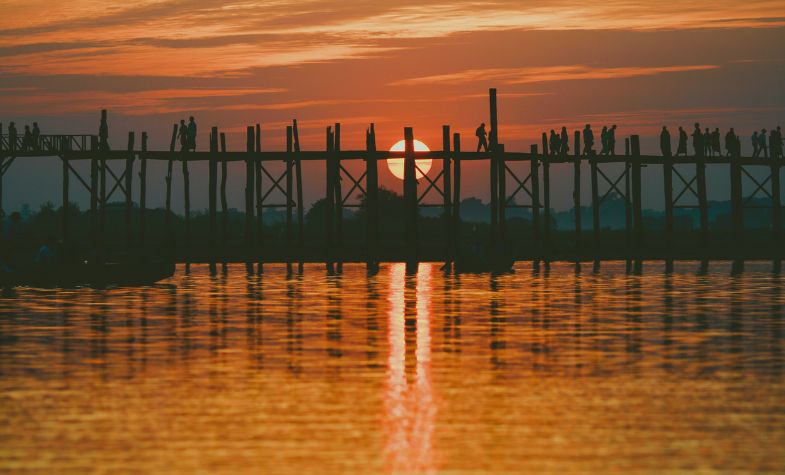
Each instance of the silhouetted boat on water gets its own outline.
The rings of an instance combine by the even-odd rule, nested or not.
[[[77,287],[81,286],[96,287],[119,286],[135,286],[150,285],[173,276],[175,272],[175,263],[171,261],[158,260],[150,261],[129,261],[122,262],[92,263],[86,261],[46,267],[34,267],[26,271],[3,270],[0,274],[0,283],[4,287],[26,286],[47,288],[58,287]]]

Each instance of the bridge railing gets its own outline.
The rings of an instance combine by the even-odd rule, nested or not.
[[[50,153],[54,154],[67,152],[82,151],[89,151],[93,142],[98,140],[96,135],[40,135],[37,140],[26,141],[23,135],[17,135],[13,139],[9,134],[0,135],[0,151],[12,151],[29,154],[41,154]]]

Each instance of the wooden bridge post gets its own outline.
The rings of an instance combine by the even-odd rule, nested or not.
[[[633,223],[632,200],[631,187],[632,171],[632,167],[630,159],[631,155],[630,138],[626,136],[625,141],[625,194],[624,198],[625,216],[625,235],[628,245],[632,241],[633,231]]]
[[[224,264],[226,264],[226,255],[228,251],[227,247],[228,233],[228,210],[227,189],[228,167],[225,155],[226,151],[226,142],[225,133],[221,132],[220,137],[221,167],[221,175],[220,190],[222,215],[221,216],[221,247],[224,260]]]
[[[293,201],[293,168],[294,162],[292,158],[293,148],[293,130],[292,126],[286,126],[286,144],[287,156],[285,165],[286,169],[286,198],[286,220],[285,224],[286,242],[286,254],[287,264],[291,264],[292,259],[291,252],[291,247],[293,243],[293,209],[292,205]]]
[[[133,231],[132,224],[132,188],[133,166],[135,155],[134,149],[135,139],[135,132],[129,132],[128,137],[128,154],[125,165],[125,235],[125,244],[126,250],[130,249],[132,240],[132,235]]]
[[[414,142],[413,129],[410,127],[404,127],[405,148],[404,169],[404,192],[405,214],[405,241],[408,271],[416,271],[419,251],[418,246],[418,204],[416,171],[414,151]]]
[[[251,220],[253,223],[253,203],[255,194],[256,218],[256,222],[255,237],[252,230],[252,248],[256,254],[257,268],[257,272],[261,274],[263,270],[263,260],[264,249],[263,242],[264,214],[263,191],[263,165],[261,155],[257,155],[253,160],[254,179],[251,194]],[[261,125],[257,123],[254,129],[254,138],[253,149],[258,154],[262,152],[261,139]]]
[[[708,210],[707,185],[706,180],[706,165],[704,157],[698,157],[696,160],[696,177],[699,209],[700,231],[700,239],[704,252],[707,248],[708,244],[709,219]]]
[[[742,172],[741,157],[735,149],[731,156],[730,163],[731,195],[732,217],[732,227],[733,239],[736,250],[740,251],[742,246],[744,222],[743,219],[743,202],[742,179]]]
[[[293,147],[296,154],[295,161],[295,174],[296,184],[298,227],[298,260],[301,272],[304,259],[305,246],[304,239],[304,206],[303,193],[302,170],[301,159],[299,154],[301,150],[300,146],[297,119],[293,119]]]
[[[245,176],[246,180],[245,193],[245,242],[246,268],[248,272],[253,272],[253,262],[255,242],[254,231],[254,211],[255,179],[255,169],[256,161],[253,153],[255,149],[255,131],[253,126],[247,126],[246,133],[246,145]]]
[[[146,242],[146,198],[147,176],[147,158],[148,136],[147,132],[142,132],[141,141],[140,166],[140,170],[139,174],[140,182],[139,211],[140,215],[139,220],[140,225],[139,232],[139,237],[140,245],[144,245]]]
[[[190,211],[191,207],[190,200],[190,176],[188,160],[188,153],[185,152],[181,154],[181,161],[183,177],[184,209],[185,232],[184,241],[186,267],[189,271],[191,258],[191,219]]]
[[[638,135],[632,135],[631,138],[632,184],[632,199],[634,218],[633,220],[634,226],[635,241],[637,246],[641,245],[642,234],[643,230],[642,201],[642,170],[640,154],[640,141]]]
[[[99,172],[100,187],[99,192],[100,196],[99,201],[100,205],[99,210],[99,239],[101,247],[105,245],[105,231],[106,211],[107,199],[106,176],[106,172],[107,162],[104,154],[105,150],[99,141],[99,146],[101,149],[100,167]]]
[[[498,158],[494,148],[491,148],[491,152],[489,155],[490,203],[490,233],[489,237],[491,253],[495,255],[498,244],[498,229],[499,225],[498,221],[499,213],[499,195],[498,186],[500,179],[498,175],[499,170],[497,162]]]
[[[90,191],[90,224],[91,244],[93,248],[97,248],[99,243],[98,232],[98,203],[99,163],[96,154],[98,151],[98,141],[96,135],[91,138],[91,164],[90,178],[91,182]]]
[[[366,183],[367,187],[366,206],[367,227],[366,234],[366,240],[368,248],[367,253],[367,262],[369,266],[376,266],[378,263],[379,216],[378,197],[378,163],[375,155],[376,149],[375,127],[372,122],[369,129],[366,132]]]
[[[217,155],[218,151],[218,127],[212,127],[210,135],[210,152],[208,160],[208,171],[209,175],[208,184],[208,202],[209,224],[209,260],[211,272],[215,273],[215,268],[217,249],[217,203],[218,179],[217,181],[218,170],[217,165],[218,159]]]
[[[543,226],[543,250],[547,255],[551,244],[551,226],[550,203],[550,175],[549,171],[550,167],[550,151],[547,134],[543,132],[542,137],[543,153],[542,157],[543,177],[543,198],[544,202],[543,213],[543,217],[544,221]]]
[[[538,147],[536,144],[531,146],[530,172],[531,176],[532,208],[532,228],[535,252],[538,259],[541,251],[540,215],[540,202],[539,179],[539,158]]]
[[[580,142],[580,132],[576,131],[574,135],[574,164],[573,197],[575,232],[576,250],[579,254],[581,247],[582,227],[581,204],[581,165]]]
[[[663,177],[664,189],[665,215],[665,241],[669,248],[671,247],[673,236],[674,227],[673,188],[673,160],[671,156],[663,156]]]
[[[453,133],[453,147],[454,167],[453,172],[454,176],[453,185],[453,214],[454,244],[455,258],[460,255],[461,239],[461,180],[461,163],[460,154],[461,150],[460,137],[460,133]]]
[[[499,226],[499,233],[497,243],[497,248],[506,253],[508,243],[506,214],[507,210],[506,173],[505,147],[504,144],[497,144],[495,150],[497,168],[498,188]]]
[[[588,158],[590,165],[592,197],[592,215],[593,237],[595,250],[595,254],[599,252],[601,247],[600,226],[600,201],[598,175],[598,165],[596,160],[596,156],[589,156]]]
[[[335,237],[336,245],[340,250],[337,265],[337,271],[342,272],[342,262],[343,244],[343,198],[341,182],[341,160],[340,155],[336,153],[334,156],[334,180],[335,206],[334,210],[335,214]],[[341,152],[341,123],[335,123],[334,136],[334,152]]]
[[[445,264],[451,264],[454,259],[454,237],[452,231],[452,223],[451,216],[452,212],[451,167],[450,140],[450,125],[443,125],[442,130],[443,148],[442,146],[443,154],[443,210],[444,232],[444,244]]]
[[[173,164],[174,160],[170,158],[167,163],[167,174],[165,178],[166,191],[165,194],[165,227],[167,236],[166,241],[169,246],[173,248],[174,238],[174,233],[172,232],[171,221],[172,216],[171,207],[172,186],[173,170]],[[170,157],[174,154],[176,147],[176,143],[178,132],[178,125],[174,123],[170,146]]]
[[[334,273],[333,245],[334,237],[334,221],[335,199],[335,191],[334,186],[335,182],[334,175],[334,135],[331,127],[327,127],[326,132],[326,150],[327,156],[325,161],[326,173],[325,224],[325,231],[326,267],[329,274]]]
[[[62,200],[61,213],[62,223],[61,221],[62,229],[62,237],[63,241],[69,241],[69,181],[70,177],[69,162],[68,158],[65,155],[61,156],[62,164]]]
[[[775,245],[777,248],[778,263],[779,261],[779,257],[782,253],[780,246],[782,234],[781,211],[782,211],[781,196],[780,163],[773,161],[771,167],[771,184],[772,206],[772,230]]]

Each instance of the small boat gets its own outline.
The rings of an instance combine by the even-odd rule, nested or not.
[[[173,261],[156,260],[154,261],[133,261],[98,263],[84,261],[77,263],[43,267],[37,266],[27,271],[12,271],[7,270],[0,273],[0,283],[4,287],[26,286],[46,288],[59,287],[76,287],[139,286],[150,285],[173,276],[175,272],[175,265]]]

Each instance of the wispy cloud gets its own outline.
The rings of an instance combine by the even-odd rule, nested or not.
[[[626,78],[648,76],[670,73],[700,71],[718,69],[719,65],[648,66],[608,67],[594,67],[583,65],[570,65],[568,66],[555,66],[533,67],[477,69],[471,69],[453,73],[425,76],[394,81],[390,85],[403,86],[416,86],[437,84],[442,85],[457,85],[469,83],[489,81],[506,84],[522,84],[559,81]]]

